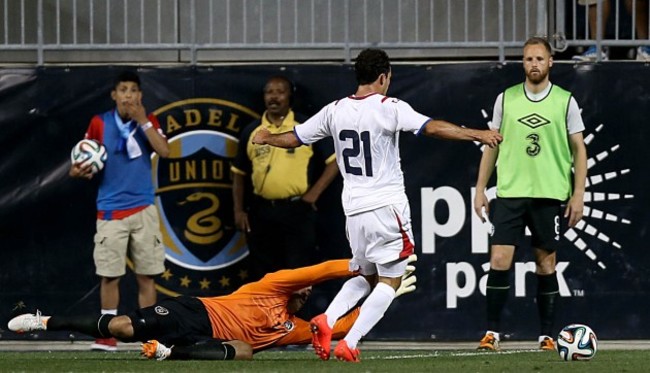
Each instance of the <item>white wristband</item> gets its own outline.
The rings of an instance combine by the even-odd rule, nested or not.
[[[144,124],[140,125],[140,128],[143,130],[141,131],[145,131],[153,127],[153,124],[149,121]]]

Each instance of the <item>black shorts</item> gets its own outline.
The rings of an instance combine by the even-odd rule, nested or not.
[[[190,345],[203,340],[212,339],[212,329],[208,314],[202,302],[195,297],[182,296],[164,299],[153,306],[137,310],[128,314],[136,330],[137,338],[142,341],[155,339],[168,346],[175,345]],[[140,322],[141,327],[134,325]]]
[[[525,230],[526,226],[530,229],[532,236],[531,244],[535,248],[540,248],[550,251],[555,251],[559,248],[560,236],[560,221],[562,214],[561,208],[563,202],[555,199],[533,198],[496,198],[493,202],[491,221],[494,227],[490,240],[490,245],[508,245],[521,246],[525,241]]]

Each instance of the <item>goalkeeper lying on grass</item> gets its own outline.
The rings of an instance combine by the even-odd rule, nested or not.
[[[38,311],[34,314],[24,314],[9,320],[8,329],[19,333],[43,330],[61,331],[65,330],[76,331],[98,338],[114,337],[124,342],[143,341],[142,354],[151,359],[240,360],[252,359],[253,353],[272,347],[310,343],[312,339],[309,322],[295,316],[310,296],[313,285],[327,280],[355,276],[348,268],[348,260],[332,260],[317,265],[267,274],[261,280],[244,285],[231,294],[217,297],[196,297],[182,296],[164,299],[153,306],[140,309],[126,315],[44,316]],[[414,291],[416,279],[413,273],[416,256],[412,254],[396,296]],[[339,338],[346,334],[359,314],[357,308],[338,320],[332,331],[334,338]]]

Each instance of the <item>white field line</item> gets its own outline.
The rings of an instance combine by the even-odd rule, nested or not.
[[[520,353],[539,352],[546,352],[538,349],[521,349],[519,350],[504,350],[496,352],[491,351],[461,352],[452,352],[449,356],[476,356],[500,354],[516,354]]]
[[[378,356],[362,357],[363,360],[384,360],[407,359],[414,359],[427,358],[436,357],[442,355],[437,352],[422,354],[412,354],[396,355]]]
[[[524,349],[520,350],[510,350],[495,352],[490,351],[462,352],[456,352],[442,353],[438,351],[434,351],[433,353],[419,354],[388,355],[386,356],[372,356],[364,358],[364,360],[384,360],[407,359],[411,359],[428,358],[442,356],[460,356],[465,357],[491,355],[509,354],[513,354],[535,352],[546,352],[541,350],[535,349]]]

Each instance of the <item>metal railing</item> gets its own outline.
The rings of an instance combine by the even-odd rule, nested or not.
[[[546,0],[10,0],[2,0],[0,42],[6,60],[12,58],[41,65],[50,62],[106,62],[115,60],[176,62],[280,60],[350,60],[354,49],[373,46],[396,50],[405,58],[425,58],[439,56],[489,55],[504,60],[506,47],[519,47],[528,35],[546,31]]]
[[[627,47],[650,46],[650,41],[647,37],[650,33],[650,26],[648,10],[648,0],[609,0],[599,1],[588,6],[580,5],[578,0],[555,0],[558,11],[556,15],[557,25],[554,32],[557,49],[562,51],[572,46],[590,46],[595,45],[599,50],[604,47]],[[595,27],[590,24],[590,17],[595,17]],[[564,19],[570,21],[570,27],[566,27]],[[597,54],[597,61],[601,61],[601,55]],[[609,9],[609,14],[604,10],[606,5]]]
[[[619,39],[618,32],[613,39],[590,40],[588,36],[580,36],[581,9],[576,0],[232,0],[0,0],[0,63],[18,62],[42,65],[48,63],[129,62],[150,62],[195,63],[229,61],[304,61],[315,60],[350,61],[356,50],[371,46],[392,50],[391,56],[406,59],[486,57],[504,61],[509,53],[519,54],[522,43],[531,35],[551,35],[558,50],[597,43],[601,45],[633,45],[633,41]]]

